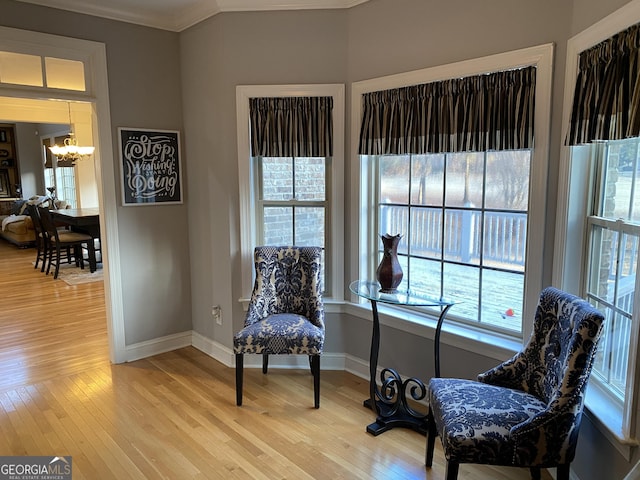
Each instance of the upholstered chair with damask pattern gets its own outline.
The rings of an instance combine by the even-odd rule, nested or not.
[[[263,374],[267,373],[269,355],[292,354],[309,356],[311,372],[313,376],[315,408],[319,408],[320,394],[320,358],[324,342],[324,312],[321,291],[321,247],[261,246],[254,249],[255,282],[243,329],[234,335],[234,350],[236,362],[236,398],[238,406],[242,405],[243,391],[243,372],[244,354],[261,354],[263,361]]]
[[[604,319],[601,313],[584,300],[549,286],[541,292],[532,335],[523,350],[512,358],[478,377],[478,381],[446,378],[433,378],[429,383],[429,428],[426,453],[426,467],[432,466],[435,437],[440,435],[447,464],[446,480],[457,479],[459,465],[466,463],[529,467],[533,479],[540,479],[540,468],[557,467],[557,480],[569,480],[570,463],[574,458],[583,408],[584,397]]]

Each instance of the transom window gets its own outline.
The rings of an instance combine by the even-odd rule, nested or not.
[[[0,83],[77,91],[86,92],[85,78],[85,64],[81,61],[4,51],[0,51]]]

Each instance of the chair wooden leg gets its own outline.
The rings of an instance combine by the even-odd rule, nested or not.
[[[530,467],[530,471],[531,477],[532,480],[540,480],[541,478],[541,471],[539,467]]]
[[[268,354],[263,354],[263,358],[262,367],[263,374],[267,374],[268,370]]]
[[[320,355],[310,355],[311,371],[313,375],[314,389],[314,407],[317,409],[320,405]]]
[[[459,463],[450,461],[447,461],[446,471],[445,476],[445,480],[457,480],[458,473],[459,469]]]
[[[43,254],[41,272],[44,273],[49,256],[50,248],[49,244],[47,240],[43,240],[43,247],[42,245],[43,250]]]
[[[42,242],[38,241],[36,243],[37,252],[36,261],[34,265],[34,269],[37,269],[39,264],[40,259],[41,261],[42,250],[41,243]]]
[[[56,260],[54,272],[54,279],[58,278],[59,269],[61,258],[61,253],[60,248],[61,247],[57,246],[56,251]]]
[[[566,464],[558,465],[557,468],[557,480],[569,480],[570,476],[570,464],[568,463]]]
[[[236,400],[237,406],[241,406],[243,397],[243,354],[235,354],[236,363]]]
[[[433,459],[435,444],[435,440],[437,436],[437,431],[434,418],[430,408],[429,409],[427,419],[428,428],[425,458],[425,467],[431,467],[433,463]]]

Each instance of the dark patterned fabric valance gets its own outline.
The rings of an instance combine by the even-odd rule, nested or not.
[[[534,136],[534,111],[536,68],[532,66],[526,68],[449,80],[363,94],[363,112],[358,153],[370,155],[411,153],[416,154],[473,151],[504,150],[532,148]]]
[[[598,140],[614,140],[640,136],[640,96],[639,67],[640,23],[580,53],[579,62],[569,128],[565,142],[568,145],[586,144]]]
[[[271,97],[267,98],[250,98],[251,156],[292,157],[329,157],[333,156],[332,119],[333,97],[286,97],[282,98]]]

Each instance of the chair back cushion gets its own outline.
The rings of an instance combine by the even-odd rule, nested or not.
[[[567,396],[571,397],[583,394],[591,369],[596,346],[602,329],[603,315],[584,299],[548,286],[541,293],[534,321],[534,329],[526,347],[520,355],[523,362],[521,367],[522,371],[518,373],[520,389],[539,398],[548,404],[560,397]]]
[[[285,313],[296,314],[305,317],[314,325],[324,330],[324,313],[321,292],[321,247],[270,246],[261,246],[254,249],[255,280],[252,295],[245,322],[246,327],[271,315]]]

